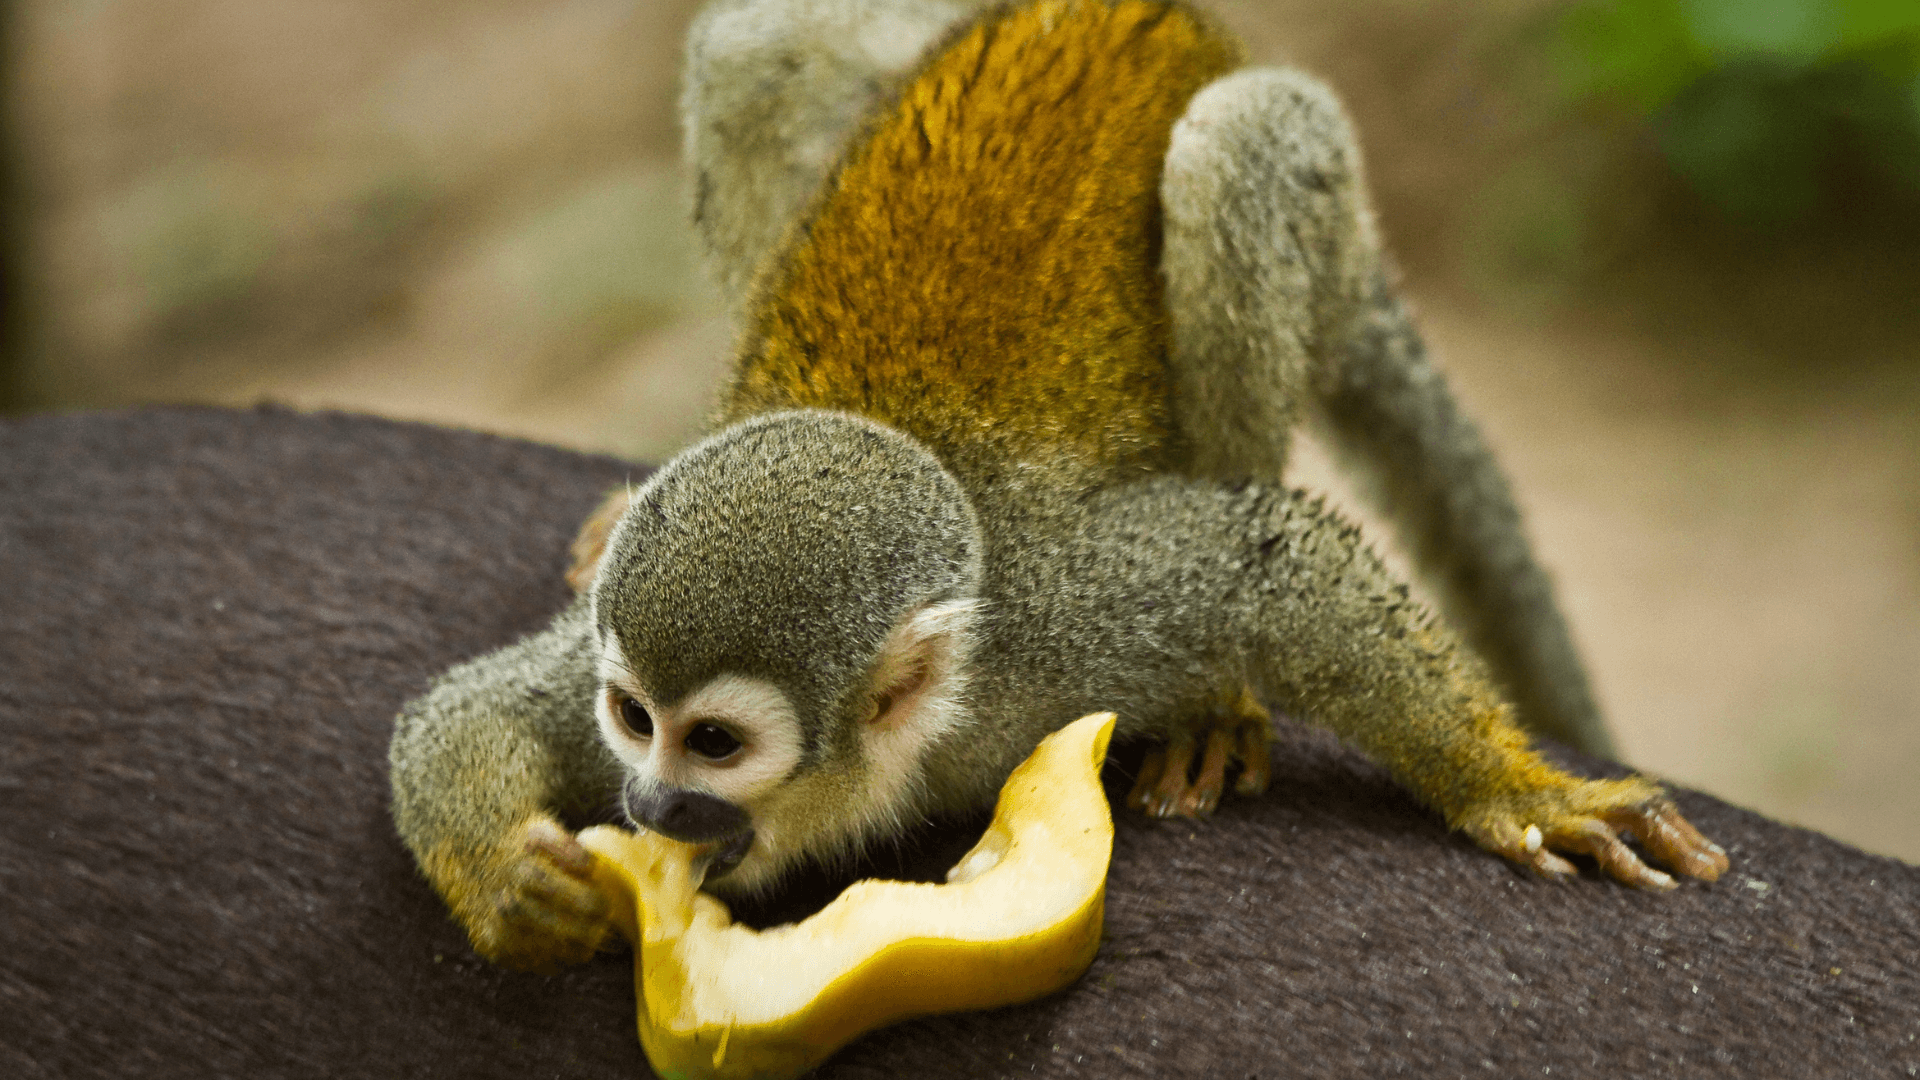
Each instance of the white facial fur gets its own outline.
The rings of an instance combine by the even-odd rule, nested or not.
[[[728,892],[753,892],[773,885],[783,871],[806,855],[829,859],[855,854],[870,837],[899,835],[916,822],[923,783],[922,760],[934,742],[968,723],[971,716],[965,700],[967,662],[971,644],[970,627],[978,601],[962,600],[925,608],[904,618],[882,646],[872,682],[884,705],[865,721],[860,732],[861,758],[843,768],[817,770],[772,790],[754,812],[757,839],[747,858],[716,886]]]
[[[802,754],[798,717],[783,692],[767,681],[734,675],[720,676],[669,707],[658,704],[631,676],[615,641],[610,638],[604,647],[600,667],[602,682],[635,699],[652,716],[653,736],[642,737],[629,730],[617,714],[611,694],[601,694],[596,702],[596,716],[603,739],[632,775],[665,787],[703,791],[748,809],[789,774]],[[710,761],[686,747],[687,735],[701,724],[713,724],[732,734],[742,746],[724,760]]]
[[[770,682],[738,675],[719,676],[670,708],[660,707],[631,676],[614,640],[605,643],[600,669],[603,682],[634,698],[652,714],[654,736],[637,738],[616,715],[611,694],[602,694],[595,706],[602,737],[634,777],[660,785],[705,791],[744,808],[752,818],[756,837],[744,859],[715,886],[736,893],[766,889],[803,856],[833,857],[854,853],[869,836],[899,834],[909,823],[921,787],[921,761],[931,744],[969,721],[965,697],[969,628],[978,603],[968,600],[929,606],[902,619],[881,649],[873,680],[883,706],[861,726],[862,759],[837,769],[820,770],[787,782],[801,752],[800,720],[785,694]],[[685,747],[686,734],[701,723],[714,723],[734,734],[744,745],[724,762],[710,762]]]

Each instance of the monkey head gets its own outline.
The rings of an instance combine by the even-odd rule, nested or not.
[[[850,853],[872,835],[897,835],[920,805],[922,760],[933,745],[967,723],[966,672],[982,571],[982,539],[970,503],[954,478],[927,449],[900,432],[849,414],[805,410],[769,414],[724,430],[675,457],[636,492],[611,535],[591,591],[602,687],[595,706],[600,733],[624,766],[623,807],[636,824],[688,841],[714,845],[707,881],[718,892],[763,890],[800,859]]]

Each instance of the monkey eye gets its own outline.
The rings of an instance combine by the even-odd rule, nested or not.
[[[725,729],[710,723],[702,723],[695,726],[688,734],[685,740],[686,748],[708,760],[718,761],[730,756],[742,746],[742,742]]]
[[[653,735],[653,723],[650,714],[637,700],[621,694],[617,699],[619,717],[628,730],[640,737],[649,738]]]

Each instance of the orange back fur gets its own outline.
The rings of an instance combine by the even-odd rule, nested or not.
[[[957,466],[975,457],[1089,467],[1100,473],[1164,466],[1169,452],[1166,359],[1169,333],[1159,279],[1160,177],[1172,126],[1196,91],[1240,63],[1238,45],[1181,6],[1155,0],[1042,0],[980,20],[930,61],[848,155],[807,224],[767,273],[722,418],[729,422],[770,409],[813,406],[862,413],[909,432]]]

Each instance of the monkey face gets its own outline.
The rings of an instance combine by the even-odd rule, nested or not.
[[[924,757],[933,743],[964,723],[966,628],[976,605],[965,600],[928,606],[903,618],[876,653],[866,674],[828,715],[806,717],[796,700],[771,679],[737,674],[717,675],[671,703],[662,703],[623,657],[617,637],[603,641],[596,715],[603,739],[625,766],[622,807],[635,824],[686,842],[713,845],[705,881],[711,891],[735,894],[762,891],[800,860],[846,855],[874,835],[895,835],[917,815]]]
[[[635,824],[685,842],[714,845],[707,880],[717,882],[754,857],[747,878],[764,876],[771,837],[756,837],[756,808],[790,776],[802,758],[799,720],[785,693],[767,681],[732,675],[717,678],[672,704],[660,704],[619,661],[617,644],[608,649],[602,663],[602,691],[596,703],[596,716],[603,739],[625,766],[626,778],[621,793],[623,809]]]
[[[720,846],[707,880],[720,892],[762,889],[800,859],[849,853],[875,835],[896,835],[917,813],[928,749],[963,721],[967,655],[985,545],[966,494],[933,454],[908,436],[860,418],[810,409],[773,414],[726,429],[677,456],[636,491],[611,531],[589,595],[600,649],[601,699],[596,706],[601,734],[627,767],[624,797],[630,816],[647,827]]]

